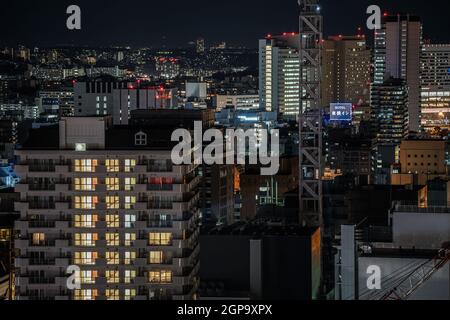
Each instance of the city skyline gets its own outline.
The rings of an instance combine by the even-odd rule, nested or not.
[[[284,0],[280,2],[248,0],[243,3],[232,0],[222,4],[212,4],[204,0],[197,0],[186,3],[177,0],[169,3],[150,4],[143,1],[135,1],[135,6],[125,6],[119,1],[108,1],[108,6],[102,1],[89,2],[82,0],[77,2],[82,11],[82,31],[68,31],[65,26],[67,17],[66,8],[73,3],[69,1],[59,1],[56,5],[46,0],[39,3],[11,3],[9,10],[3,10],[0,14],[0,37],[2,45],[59,46],[65,45],[84,46],[101,46],[166,47],[170,48],[185,47],[200,36],[206,38],[208,46],[225,40],[229,45],[257,48],[259,39],[268,33],[277,33],[298,31],[298,5],[296,0]],[[434,42],[444,43],[450,41],[444,24],[449,23],[445,16],[450,8],[450,4],[435,0],[426,3],[416,0],[392,4],[388,0],[376,1],[365,0],[356,2],[349,0],[343,0],[338,3],[328,0],[323,0],[321,4],[325,20],[324,30],[325,36],[340,34],[352,35],[356,33],[358,27],[365,27],[367,5],[379,4],[382,10],[390,13],[403,12],[420,15],[424,24],[424,39],[429,39]],[[436,11],[433,2],[440,5],[440,10]],[[370,34],[368,30],[364,28],[365,33]]]

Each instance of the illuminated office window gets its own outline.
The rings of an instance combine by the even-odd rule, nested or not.
[[[45,234],[43,233],[33,233],[32,236],[32,244],[37,246],[45,243]]]
[[[153,246],[166,246],[171,244],[172,233],[150,233],[149,236],[149,244]]]
[[[106,167],[106,171],[110,173],[113,172],[119,172],[120,170],[119,164],[119,160],[117,159],[106,159],[105,163]]]
[[[120,207],[120,200],[118,196],[107,196],[106,199],[106,205],[107,209],[119,209]]]
[[[149,263],[152,264],[162,264],[163,262],[163,252],[161,251],[151,251],[149,254]]]
[[[126,214],[124,218],[124,227],[127,228],[131,228],[135,227],[136,219],[136,215],[134,214]]]
[[[133,209],[135,204],[136,204],[136,197],[134,196],[126,196],[125,198],[125,202],[124,209],[128,210]]]
[[[120,298],[119,294],[119,290],[117,289],[106,289],[106,296],[107,300],[119,300]]]
[[[92,210],[96,209],[96,205],[98,204],[98,197],[94,196],[76,196],[75,199],[75,209],[79,209]]]
[[[127,246],[132,246],[134,241],[136,241],[136,234],[134,233],[127,233],[125,234],[125,238],[124,245]]]
[[[106,218],[107,228],[119,228],[120,226],[120,219],[119,215],[113,214],[109,214],[105,216],[107,217]]]
[[[111,178],[107,177],[105,180],[106,187],[107,191],[119,191],[120,189],[120,182],[119,178]]]
[[[92,173],[96,171],[96,167],[98,166],[98,161],[95,159],[77,159],[75,160],[74,161],[74,168],[75,172],[88,172]]]
[[[106,233],[105,237],[106,237],[107,246],[119,246],[120,244],[120,237],[119,233]]]
[[[96,289],[87,289],[83,290],[75,290],[75,292],[74,296],[75,300],[96,300],[96,299],[98,296],[98,290]]]
[[[136,258],[136,252],[132,251],[128,251],[124,253],[124,263],[125,265],[129,265],[133,263]]]
[[[136,160],[134,159],[126,159],[124,163],[125,164],[124,169],[125,172],[133,172],[134,168],[136,165]]]
[[[132,177],[130,178],[125,178],[125,190],[128,191],[132,191],[134,187],[136,184],[136,178]]]
[[[74,234],[75,240],[75,245],[77,246],[90,247],[94,247],[98,238],[98,234],[96,233],[76,233]]]
[[[119,257],[119,252],[106,252],[105,256],[108,265],[118,265],[120,264]]]
[[[81,284],[95,284],[96,280],[96,279],[98,276],[98,271],[88,271],[84,270],[83,272],[82,270],[80,276],[81,280]]]
[[[96,215],[87,215],[78,214],[74,215],[74,224],[75,228],[95,228],[96,224],[98,221],[98,216]]]
[[[96,261],[98,257],[98,253],[96,252],[75,252],[74,259],[74,264],[77,265],[95,265]]]
[[[95,191],[98,183],[98,179],[96,178],[76,178],[74,179],[75,189],[77,191]]]
[[[125,293],[124,298],[126,300],[131,300],[135,298],[136,296],[136,289],[125,289]]]
[[[165,271],[150,271],[149,274],[149,282],[152,283],[171,283],[172,281],[172,273],[173,272],[164,270]]]
[[[130,284],[136,277],[136,271],[134,270],[125,270],[124,275],[124,281],[126,284]]]
[[[120,282],[119,271],[117,270],[106,270],[106,275],[107,283],[110,284],[117,284]]]

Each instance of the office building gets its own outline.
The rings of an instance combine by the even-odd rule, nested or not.
[[[371,50],[367,47],[365,37],[361,35],[355,36],[333,36],[324,41],[323,47],[322,74],[322,106],[326,107],[333,103],[339,102],[346,103],[351,103],[354,105],[369,105],[370,97],[370,78]]]
[[[375,31],[374,69],[374,85],[381,84],[387,79],[391,77],[405,80],[408,92],[408,125],[409,131],[418,132],[421,124],[420,115],[420,59],[422,43],[422,24],[419,17],[410,15],[391,15],[383,17],[383,24],[382,29]]]
[[[205,39],[203,38],[198,38],[196,41],[196,52],[199,54],[201,54],[205,52],[206,45],[205,44]]]
[[[421,56],[421,102],[422,126],[427,132],[432,133],[438,130],[450,129],[450,44],[425,44],[422,49]]]
[[[382,84],[373,84],[371,92],[371,128],[374,138],[372,145],[373,150],[372,163],[372,174],[375,174],[374,182],[383,184],[388,183],[392,165],[396,164],[398,157],[399,145],[408,136],[408,106],[407,108],[408,95],[407,88],[404,80],[390,78]]]
[[[337,251],[335,262],[336,271],[335,275],[336,279],[335,300],[450,300],[450,264],[445,263],[445,251],[441,250],[448,241],[450,234],[450,212],[448,206],[430,206],[425,208],[414,205],[397,202],[391,206],[390,225],[379,226],[367,225],[363,220],[355,224],[342,225],[339,243],[336,247]],[[370,276],[374,274],[374,266],[379,269],[381,276],[381,288],[377,290],[371,290],[368,286]]]
[[[231,226],[215,228],[200,236],[201,253],[200,258],[202,267],[200,272],[201,280],[200,296],[202,300],[232,299],[247,300],[276,300],[285,299],[306,301],[318,298],[321,269],[321,230],[316,228],[302,228],[298,226],[281,226],[276,222],[265,219],[248,223],[238,223]]]
[[[265,39],[259,41],[259,84],[260,108],[269,112],[273,111],[278,113],[282,117],[286,119],[296,120],[299,114],[300,97],[299,92],[300,71],[299,52],[300,41],[297,33],[286,33],[279,36],[269,36]]]
[[[413,139],[412,138],[403,141],[400,145],[399,160],[399,165],[394,168],[395,172],[392,175],[391,185],[426,185],[428,181],[438,177],[446,177],[448,172],[447,160],[448,154],[448,146],[446,141],[441,139]]]
[[[117,81],[111,78],[103,77],[93,80],[95,81],[76,82],[74,86],[74,107],[76,116],[97,116],[112,115],[115,125],[127,125],[133,110],[142,109],[150,109],[171,108],[177,106],[177,89],[173,88],[166,88],[163,86],[148,86],[142,83],[136,83],[121,81]]]
[[[16,169],[22,180],[15,190],[21,194],[14,207],[21,215],[15,226],[17,234],[15,243],[18,255],[15,261],[16,271],[16,300],[193,300],[197,290],[198,256],[199,252],[198,241],[199,195],[197,187],[201,180],[197,173],[197,165],[172,166],[171,153],[173,145],[170,141],[172,128],[158,129],[141,126],[111,126],[112,120],[107,117],[74,117],[63,118],[58,126],[44,127],[31,134],[31,139],[15,154],[21,159]],[[71,290],[67,286],[67,268],[70,264],[81,268],[79,276],[82,288]]]
[[[371,102],[372,111],[371,115],[372,131],[376,138],[376,142],[379,144],[399,144],[408,135],[408,111],[407,107],[408,97],[408,93],[406,85],[404,81],[400,79],[393,79],[391,78],[383,83],[372,87]]]
[[[216,95],[214,98],[214,106],[218,112],[227,107],[233,107],[237,110],[254,110],[259,109],[260,105],[260,99],[259,95],[248,95],[241,94],[237,95]]]
[[[157,57],[156,60],[156,73],[159,78],[165,80],[172,80],[178,77],[180,73],[180,67],[179,60],[175,58],[169,57]]]

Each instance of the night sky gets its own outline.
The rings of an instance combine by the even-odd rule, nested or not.
[[[100,46],[117,45],[168,47],[186,46],[188,42],[200,36],[204,37],[208,43],[223,41],[236,46],[256,47],[258,39],[269,33],[291,32],[298,30],[298,9],[297,0],[137,0],[130,1],[118,0],[57,0],[17,1],[2,1],[0,13],[0,46],[23,44],[31,46],[76,45]],[[367,17],[366,8],[371,4],[379,4],[382,9],[391,12],[407,12],[420,15],[424,22],[424,36],[437,42],[450,42],[450,20],[448,16],[450,5],[449,1],[439,0],[322,0],[326,35],[337,34],[355,34],[358,26],[365,26]],[[66,26],[66,7],[71,4],[78,4],[82,10],[82,31],[67,31]]]

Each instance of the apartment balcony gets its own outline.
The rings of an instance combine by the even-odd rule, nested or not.
[[[50,247],[55,247],[56,241],[57,240],[48,240],[44,241],[34,242],[32,240],[28,240],[28,246],[31,247],[43,247],[41,248]]]
[[[152,228],[165,229],[165,228],[169,229],[173,228],[173,221],[152,220],[150,220],[148,221],[147,222],[147,226],[148,228]]]
[[[15,267],[18,268],[25,268],[29,266],[30,264],[30,259],[28,258],[15,258]]]
[[[25,164],[17,164],[19,165],[15,165],[14,169],[17,175],[21,176],[25,176],[29,171],[29,165]]]
[[[29,261],[29,265],[32,266],[54,266],[55,264],[55,259],[38,259],[30,258]]]
[[[28,208],[31,210],[52,210],[56,209],[56,205],[55,202],[51,201],[42,201],[38,202],[32,201],[27,201],[28,205]]]
[[[56,222],[54,221],[44,221],[34,220],[36,221],[30,220],[32,221],[28,221],[28,228],[31,229],[54,229],[56,225]]]
[[[147,184],[147,190],[150,191],[174,191],[174,184]]]
[[[145,258],[137,258],[133,261],[132,265],[136,267],[145,267],[147,264],[147,259]]]
[[[47,286],[56,284],[56,280],[55,278],[45,277],[29,277],[28,280],[28,284],[29,286],[34,285],[39,285],[39,286],[43,285]]]
[[[197,293],[198,289],[198,284],[196,283],[193,285],[184,286],[182,290],[182,293],[173,295],[173,300],[178,301],[192,301],[194,295]]]

